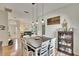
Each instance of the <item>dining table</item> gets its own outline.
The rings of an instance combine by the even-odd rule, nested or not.
[[[25,37],[26,43],[27,41],[27,46],[31,48],[33,51],[34,49],[35,54],[33,55],[38,56],[39,55],[39,51],[41,48],[41,47],[42,42],[53,39],[48,37],[42,36],[36,36],[34,37]]]

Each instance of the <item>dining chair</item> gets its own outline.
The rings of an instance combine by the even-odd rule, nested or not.
[[[56,38],[52,39],[50,41],[49,53],[49,56],[55,56],[55,52],[56,46]]]
[[[24,37],[23,40],[23,56],[33,56],[33,51],[29,51],[27,44],[27,41],[28,37]]]
[[[44,42],[42,42],[40,52],[40,56],[48,56],[48,50],[49,44],[49,40],[48,40]]]

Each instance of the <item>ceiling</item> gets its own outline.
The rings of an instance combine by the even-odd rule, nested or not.
[[[34,7],[34,16],[36,16],[36,6],[37,4],[34,5],[34,6],[30,3],[0,3],[0,7],[1,5],[2,7],[12,9],[12,11],[11,16],[14,17],[27,20],[31,20],[32,18],[32,7]],[[53,11],[65,6],[70,5],[67,3],[44,3],[44,14],[49,13],[47,12]],[[38,16],[41,16],[42,12],[42,4],[40,3],[38,3]],[[25,11],[29,12],[27,13],[23,12]]]

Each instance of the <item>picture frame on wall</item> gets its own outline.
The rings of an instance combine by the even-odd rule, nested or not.
[[[47,25],[53,25],[60,24],[60,16],[56,16],[54,17],[48,18],[47,21]]]

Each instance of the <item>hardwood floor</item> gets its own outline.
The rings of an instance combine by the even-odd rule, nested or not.
[[[22,45],[20,50],[19,47],[16,49],[15,45],[9,46],[0,47],[0,56],[23,56],[23,48],[22,50],[23,46],[21,43],[21,45]],[[55,56],[69,56],[62,53],[57,51],[57,50],[56,48],[56,52]],[[79,56],[79,55],[78,54],[78,56]]]
[[[0,55],[3,56],[18,56],[19,55],[18,50],[15,50],[14,46],[5,46],[1,48],[0,49]]]
[[[7,56],[11,55],[12,51],[12,46],[6,46],[2,48],[3,54],[3,55]]]
[[[19,46],[18,47],[16,43],[14,45],[11,45],[11,46],[4,46],[4,47],[0,47],[0,56],[21,56],[22,55],[22,50],[21,49],[19,49]],[[16,46],[17,46],[17,49],[16,49]],[[16,41],[15,41],[16,42]]]
[[[14,46],[4,46],[4,48],[3,46],[1,50],[0,48],[0,55],[3,56],[22,56],[22,51],[18,51],[20,50],[18,48],[16,51]],[[55,56],[67,56],[62,53],[58,52],[57,52]]]
[[[19,45],[17,40],[19,39],[15,39],[14,42],[14,44],[10,46],[6,46],[0,47],[0,56],[23,56],[22,46]],[[16,42],[17,42],[17,43],[16,44]],[[21,43],[21,45],[22,45],[22,44]]]

